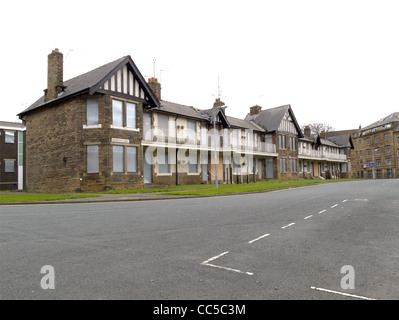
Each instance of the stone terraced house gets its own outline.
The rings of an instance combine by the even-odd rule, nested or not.
[[[324,138],[317,143],[325,147],[320,159],[304,153],[302,148],[307,141],[300,128],[290,105],[263,110],[260,106],[253,106],[244,120],[226,115],[227,106],[218,98],[212,108],[202,109],[163,100],[161,96],[161,85],[156,78],[150,78],[146,81],[129,55],[67,81],[63,81],[63,54],[56,48],[48,56],[48,82],[43,96],[19,115],[26,127],[26,169],[25,190],[39,192],[85,192],[118,189],[142,188],[147,186],[212,183],[241,183],[270,179],[287,180],[317,176],[327,170],[337,172],[343,169],[346,157],[338,153],[339,146]],[[312,167],[311,175],[303,174]]]
[[[161,86],[155,78],[150,78],[147,83],[130,56],[124,57],[67,81],[63,81],[63,54],[57,49],[48,55],[48,83],[43,96],[19,115],[26,125],[26,190],[40,192],[70,192],[93,191],[142,187],[146,185],[166,185],[196,183],[213,183],[217,179],[221,183],[239,183],[264,179],[277,178],[276,164],[278,155],[274,138],[261,126],[252,121],[226,116],[226,106],[218,98],[211,109],[201,109],[161,100]]]

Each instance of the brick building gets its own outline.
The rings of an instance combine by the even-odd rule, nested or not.
[[[395,112],[377,121],[370,125],[353,132],[352,137],[354,144],[354,149],[351,154],[352,162],[352,174],[353,178],[374,178],[378,179],[385,178],[399,178],[399,112]]]
[[[218,99],[212,108],[202,110],[191,107],[161,100],[161,86],[155,78],[151,78],[146,82],[129,55],[67,81],[63,82],[63,55],[56,49],[48,57],[48,84],[43,97],[18,115],[26,125],[26,186],[28,191],[45,192],[73,192],[142,187],[146,184],[167,184],[208,183],[217,180],[222,183],[232,183],[277,177],[268,175],[268,163],[274,163],[277,156],[275,144],[264,128],[253,122],[226,116],[224,103]]]
[[[24,138],[25,126],[20,123],[0,121],[0,190],[22,190],[24,185]]]

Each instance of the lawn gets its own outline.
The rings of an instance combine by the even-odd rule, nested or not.
[[[94,197],[99,197],[103,194],[119,194],[158,193],[162,195],[192,195],[196,196],[207,195],[214,195],[240,193],[253,192],[259,192],[278,189],[313,185],[346,181],[352,181],[352,179],[342,179],[340,180],[303,180],[281,181],[263,181],[239,184],[219,184],[219,188],[216,189],[214,184],[185,185],[175,186],[171,186],[160,188],[131,189],[121,190],[114,190],[96,193],[86,194],[50,194],[8,193],[9,192],[0,193],[0,203],[33,202],[50,201]]]
[[[176,195],[206,195],[229,194],[235,193],[256,192],[260,192],[270,190],[285,188],[297,187],[337,182],[347,181],[351,181],[351,179],[342,179],[340,180],[303,180],[281,181],[262,181],[254,183],[242,184],[225,184],[221,185],[216,189],[214,185],[207,185],[212,187],[210,188],[206,188],[186,190],[177,190],[165,192],[161,194]]]
[[[23,193],[19,194],[15,193],[0,193],[0,203],[5,203],[28,202],[39,202],[44,201],[63,200],[81,198],[93,197],[97,197],[99,195],[87,194],[29,194]]]
[[[342,179],[340,180],[303,180],[281,181],[264,181],[239,184],[219,184],[219,188],[217,190],[214,184],[190,185],[170,186],[170,187],[151,189],[139,189],[117,190],[102,192],[104,194],[123,194],[146,193],[159,193],[163,195],[207,195],[226,194],[252,192],[258,192],[275,189],[295,187],[318,184],[347,181],[351,181],[351,179]]]

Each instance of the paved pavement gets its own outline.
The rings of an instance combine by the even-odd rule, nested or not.
[[[399,209],[399,180],[380,180],[347,182],[257,194],[156,201],[0,206],[0,299],[369,299],[399,299]],[[40,284],[44,276],[40,271],[47,264],[55,269],[55,289],[43,290]],[[349,283],[353,274],[354,289],[342,288],[342,283]],[[353,267],[353,273],[344,270],[348,266]]]

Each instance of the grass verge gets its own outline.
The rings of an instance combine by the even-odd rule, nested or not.
[[[86,194],[28,194],[24,193],[20,194],[16,194],[12,193],[13,194],[2,193],[0,196],[0,203],[7,203],[30,202],[35,202],[48,201],[63,200],[81,198],[94,197],[98,197],[98,195]]]
[[[228,185],[224,184],[219,186],[217,189],[212,184],[212,188],[208,188],[186,190],[177,191],[179,190],[164,192],[161,194],[174,195],[209,195],[228,194],[239,193],[254,192],[258,192],[277,189],[295,187],[306,186],[318,184],[323,184],[336,182],[349,181],[354,181],[351,179],[343,179],[339,180],[304,180],[282,181],[262,181],[254,183],[233,185],[229,184]]]

